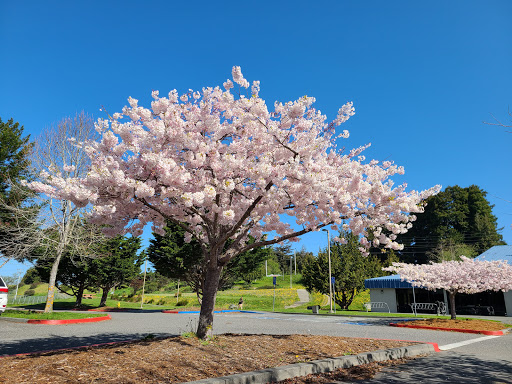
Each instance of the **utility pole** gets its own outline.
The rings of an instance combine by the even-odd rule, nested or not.
[[[141,310],[143,307],[144,297],[145,283],[146,279],[147,265],[147,255],[146,257],[145,266],[143,282],[142,292],[141,303]]]
[[[292,255],[290,255],[290,289],[292,289]]]
[[[296,251],[294,251],[294,259],[295,269],[295,273],[294,273],[296,276],[297,272],[297,267],[296,258],[297,260],[296,255]]]
[[[328,269],[329,275],[329,279],[328,281],[329,285],[330,313],[333,313],[333,306],[332,293],[331,274],[331,261],[330,242],[330,234],[328,229],[322,229],[322,231],[326,231],[327,233],[328,247],[328,265],[329,271]]]

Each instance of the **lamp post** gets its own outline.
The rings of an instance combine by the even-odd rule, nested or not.
[[[330,243],[330,233],[328,229],[323,229],[321,230],[327,232],[328,248],[328,259],[329,275],[328,279],[329,287],[329,293],[330,309],[330,313],[333,313],[333,307],[332,292],[331,273],[331,262]]]

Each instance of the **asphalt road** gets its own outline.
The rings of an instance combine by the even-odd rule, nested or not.
[[[427,383],[512,383],[512,334],[498,337],[460,333],[388,327],[389,319],[384,319],[315,315],[264,313],[235,313],[215,314],[214,333],[316,334],[339,336],[407,340],[426,342],[436,342],[444,351],[400,366],[399,370],[395,369],[380,374],[370,383],[409,383],[415,381]],[[199,314],[168,314],[150,311],[142,313],[120,312],[111,314],[112,320],[103,322],[68,325],[37,325],[13,322],[0,318],[0,355],[8,355],[144,338],[149,334],[160,336],[178,335],[195,330]],[[510,317],[505,321],[512,321]]]

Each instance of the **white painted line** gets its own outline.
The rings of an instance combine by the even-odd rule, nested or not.
[[[496,338],[501,336],[485,336],[478,338],[464,341],[445,345],[443,346],[439,346],[440,351],[441,350],[448,350],[466,345],[491,339]]]

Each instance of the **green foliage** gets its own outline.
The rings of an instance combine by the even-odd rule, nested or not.
[[[28,157],[33,144],[29,142],[30,135],[22,138],[24,127],[15,122],[11,119],[4,123],[0,117],[0,198],[4,199],[11,204],[16,197],[11,194],[13,192],[10,187],[10,181],[15,182],[27,178],[29,175],[28,171],[29,161]]]
[[[78,307],[81,303],[82,295],[86,288],[92,287],[92,260],[87,258],[73,258],[69,253],[65,253],[60,261],[56,281],[60,284],[64,285],[72,291],[70,293],[76,297],[76,304]],[[37,260],[36,266],[37,272],[44,281],[49,281],[50,275],[54,260],[41,258]]]
[[[35,294],[35,293],[34,289],[29,289],[25,291],[24,294],[26,296],[34,296]]]
[[[30,179],[29,166],[30,165],[29,156],[34,144],[29,142],[30,136],[23,137],[23,133],[24,127],[15,122],[11,119],[4,123],[0,117],[0,203],[0,243],[2,239],[8,239],[10,246],[5,246],[2,250],[2,255],[20,260],[20,257],[17,251],[17,246],[12,241],[12,233],[9,232],[13,223],[17,226],[25,224],[19,222],[20,218],[14,219],[12,210],[6,208],[7,206],[14,207],[24,207],[26,217],[21,220],[24,221],[29,217],[37,214],[38,208],[34,206],[23,206],[30,199],[31,193],[27,188],[20,186],[20,181]],[[26,238],[20,237],[16,242],[27,241]]]
[[[165,235],[153,234],[154,238],[150,240],[150,245],[148,249],[148,257],[153,264],[157,272],[170,278],[184,280],[196,294],[202,296],[203,284],[206,272],[204,265],[204,257],[199,243],[193,239],[189,244],[184,241],[184,230],[178,225],[168,221],[165,231]],[[248,282],[262,275],[261,267],[265,259],[269,257],[270,250],[262,248],[256,248],[236,256],[227,264],[222,273],[219,286],[222,290],[232,286],[235,281],[241,279]]]
[[[140,238],[116,236],[112,238],[106,238],[98,247],[97,251],[100,257],[91,261],[91,276],[93,285],[102,288],[103,292],[100,305],[105,305],[108,291],[114,287],[127,283],[136,277],[140,272],[140,267],[143,261],[137,254],[141,242]]]
[[[189,301],[188,299],[184,298],[181,299],[180,298],[176,304],[178,306],[184,306],[188,305]]]
[[[448,187],[437,195],[431,197],[426,200],[427,205],[423,214],[418,214],[412,228],[405,234],[399,236],[397,241],[406,245],[400,253],[401,260],[408,262],[426,263],[430,260],[437,261],[454,259],[463,254],[469,257],[478,255],[495,245],[504,244],[502,237],[498,232],[496,217],[492,213],[493,206],[486,199],[487,192],[475,185],[464,188],[458,186]]]
[[[372,255],[364,257],[359,250],[360,245],[357,236],[350,233],[340,233],[340,237],[344,237],[347,241],[346,245],[338,242],[331,241],[331,274],[335,279],[335,292],[334,301],[343,309],[347,309],[351,304],[358,291],[364,290],[364,279],[383,275],[382,268],[382,264],[377,257]],[[328,253],[324,251],[319,253],[316,259],[308,259],[304,266],[303,277],[304,284],[307,289],[311,291],[315,290],[324,294],[329,294],[328,261]]]

